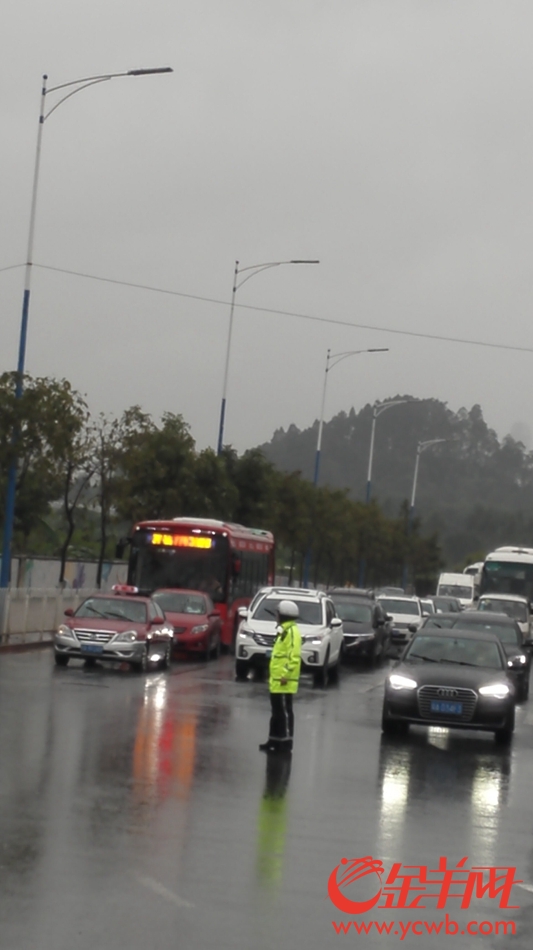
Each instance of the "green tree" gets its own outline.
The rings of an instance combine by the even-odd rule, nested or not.
[[[61,497],[65,474],[65,460],[68,455],[71,441],[84,426],[87,410],[85,402],[66,380],[24,377],[24,386],[21,398],[15,396],[16,373],[4,373],[0,378],[0,483],[2,510],[4,510],[7,475],[13,461],[17,466],[15,521],[15,545],[24,551],[32,530],[37,522],[48,514],[51,502]]]

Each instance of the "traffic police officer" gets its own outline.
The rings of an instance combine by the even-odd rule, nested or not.
[[[271,706],[271,715],[268,741],[259,746],[261,751],[291,753],[293,746],[294,716],[292,702],[293,695],[297,693],[301,666],[301,636],[296,621],[299,615],[298,604],[289,600],[282,600],[279,604],[277,611],[278,626],[270,660],[269,683]]]

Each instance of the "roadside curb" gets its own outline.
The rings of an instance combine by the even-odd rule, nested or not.
[[[51,639],[47,640],[29,642],[0,644],[0,654],[5,653],[16,653],[52,647],[53,644]]]

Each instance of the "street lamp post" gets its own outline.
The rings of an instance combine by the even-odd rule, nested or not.
[[[316,450],[313,483],[315,489],[318,485],[320,469],[322,437],[323,431],[328,375],[331,369],[347,358],[365,353],[388,352],[388,348],[371,348],[355,351],[346,351],[332,354],[329,348],[327,354],[322,393],[321,408]],[[303,581],[304,587],[308,587],[311,559],[311,550],[309,546],[304,560]]]
[[[371,488],[375,434],[376,422],[377,418],[385,411],[399,405],[405,404],[412,401],[407,399],[399,399],[397,400],[391,400],[374,406],[373,411],[371,433],[369,456],[366,491],[366,503],[370,503],[371,493]]]
[[[321,447],[324,419],[325,405],[328,375],[331,369],[346,358],[365,353],[388,352],[388,348],[371,348],[367,349],[354,351],[347,351],[334,354],[328,349],[327,354],[323,386],[320,418],[315,459],[315,465],[313,483],[315,487],[318,485],[321,454]]]
[[[383,403],[374,405],[372,417],[371,435],[370,442],[369,457],[365,500],[367,505],[370,503],[371,496],[372,478],[373,459],[375,439],[376,419],[385,411],[399,405],[414,401],[407,399],[400,399],[396,400],[390,400]],[[359,566],[358,585],[361,589],[364,585],[366,569],[366,558],[361,556]]]
[[[33,250],[43,127],[45,122],[60,105],[77,93],[93,85],[117,78],[134,77],[173,72],[171,67],[129,70],[125,72],[91,76],[61,84],[47,89],[48,75],[43,75],[42,82],[39,119],[31,201],[29,228],[25,272],[19,347],[16,381],[15,398],[20,399],[22,394],[30,300]],[[0,570],[0,588],[5,588],[9,584],[11,560],[11,548],[14,520],[16,487],[17,463],[15,458],[9,467],[6,495],[1,569]],[[46,112],[45,109],[46,97],[52,93],[67,89],[71,90],[64,95]]]
[[[407,524],[407,536],[409,539],[413,526],[415,505],[418,477],[420,457],[423,451],[433,446],[447,441],[445,438],[423,441],[419,441],[417,447],[413,482],[410,505]],[[405,588],[407,581],[407,558],[404,564],[402,586]]]
[[[318,264],[319,260],[288,260],[284,261],[270,262],[239,268],[239,261],[235,261],[234,277],[232,290],[229,325],[226,352],[223,385],[223,390],[221,404],[217,448],[217,455],[222,454],[223,446],[227,394],[234,314],[236,292],[245,282],[265,270],[280,266],[302,264]],[[238,283],[238,275],[250,270],[251,272]]]

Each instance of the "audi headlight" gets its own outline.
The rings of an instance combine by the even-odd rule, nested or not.
[[[416,688],[418,684],[415,680],[405,676],[398,674],[392,674],[389,678],[389,684],[392,688],[397,690],[402,689],[412,690]]]
[[[115,642],[134,642],[137,638],[137,632],[133,630],[129,631],[117,634],[115,638]]]
[[[480,688],[479,691],[480,695],[497,699],[504,699],[510,694],[510,689],[508,685],[504,683],[495,683]]]
[[[207,624],[197,625],[193,627],[192,626],[191,633],[193,634],[197,634],[202,633],[207,631],[209,627],[210,626],[206,623]]]
[[[74,634],[70,627],[64,624],[59,625],[57,633],[60,636],[72,639],[74,639]]]

